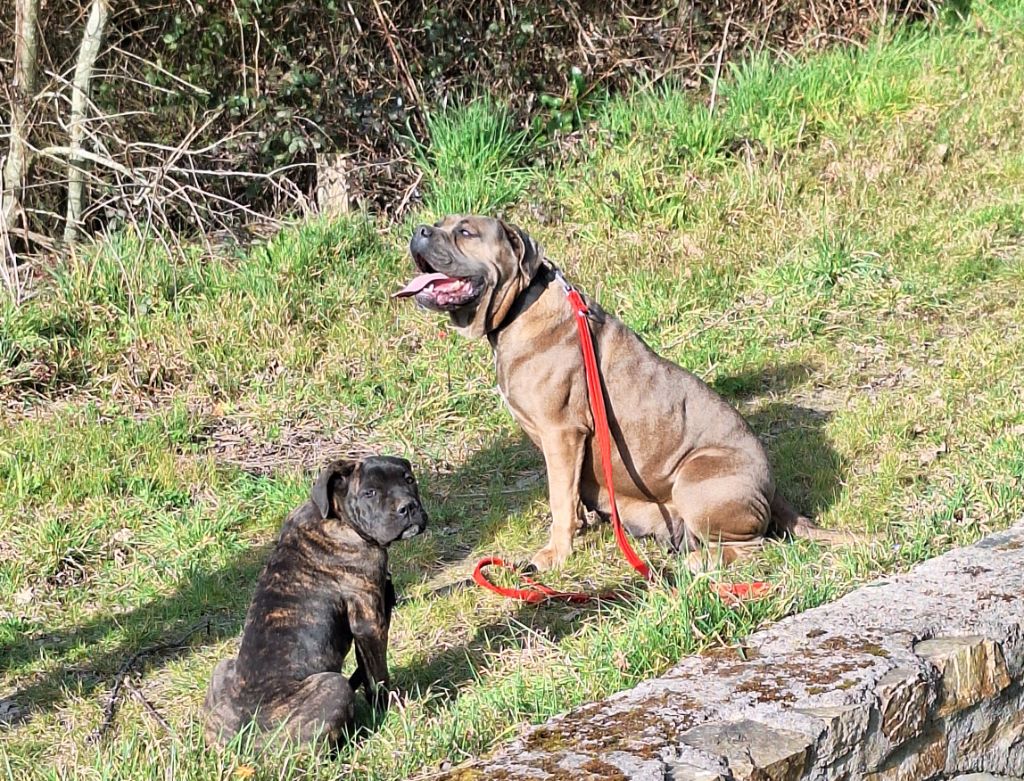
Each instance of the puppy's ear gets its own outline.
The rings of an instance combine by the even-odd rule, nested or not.
[[[531,280],[536,273],[543,259],[543,251],[539,244],[535,241],[524,231],[517,226],[501,221],[500,222],[508,240],[512,246],[517,258],[520,272],[526,280]]]
[[[325,519],[333,514],[332,496],[336,493],[347,493],[349,483],[359,462],[352,460],[339,460],[329,464],[322,470],[314,484],[311,493],[311,499],[320,511],[321,518]]]

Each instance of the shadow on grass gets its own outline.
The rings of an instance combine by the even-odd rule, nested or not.
[[[778,488],[799,512],[814,516],[826,511],[838,498],[844,479],[846,465],[829,441],[825,428],[833,414],[824,404],[821,408],[806,407],[780,401],[771,401],[760,405],[755,413],[746,415],[748,422],[766,447]],[[812,376],[814,367],[797,362],[764,367],[738,374],[718,377],[711,386],[732,403],[751,400],[759,397],[784,393]]]
[[[460,687],[476,679],[479,673],[494,666],[493,657],[506,654],[517,656],[524,647],[538,642],[557,643],[565,637],[579,630],[581,621],[598,613],[602,609],[595,604],[576,605],[554,602],[538,605],[519,603],[513,612],[476,629],[472,638],[463,643],[432,650],[392,670],[395,681],[402,691],[411,692],[414,697],[435,696],[445,705],[450,705],[458,698]]]
[[[794,362],[770,366],[763,366],[737,374],[719,376],[710,384],[713,389],[731,402],[750,399],[768,393],[781,393],[806,380],[813,374],[813,368],[803,363]]]
[[[397,564],[408,561],[420,565],[401,575],[396,572],[396,587],[400,589],[407,581],[431,572],[438,573],[452,563],[464,561],[469,554],[491,540],[508,523],[508,516],[523,509],[545,494],[546,484],[543,456],[522,432],[516,432],[477,452],[452,472],[439,472],[425,476],[420,482],[429,514],[431,532],[424,545],[408,548],[399,546],[392,550]]]
[[[146,674],[202,647],[240,634],[251,593],[272,543],[249,548],[223,567],[186,576],[176,591],[118,615],[103,614],[66,631],[52,631],[43,625],[31,627],[0,648],[3,670],[9,673],[43,656],[53,659],[47,672],[25,675],[30,680],[9,696],[23,711],[26,720],[43,711],[60,706],[68,692],[87,697],[110,687],[120,667],[133,656],[152,646],[161,650],[141,656],[131,668],[130,675]],[[478,520],[485,507],[498,505],[508,514],[534,500],[544,488],[543,478],[533,478],[542,463],[539,454],[522,435],[500,438],[452,471],[419,477],[436,542],[429,554],[433,566],[460,559],[479,545],[484,545],[501,526],[499,514],[491,511],[492,521],[484,524]],[[392,567],[400,593],[403,585],[421,578],[421,573],[403,565],[403,561],[415,566],[416,557],[396,546]],[[208,620],[208,629],[193,634],[178,647],[167,647],[168,643]],[[521,490],[507,491],[500,487],[522,481],[525,474],[528,479]],[[438,534],[439,527],[450,531],[447,535]],[[72,657],[89,660],[69,663]],[[430,534],[423,543],[432,543]]]
[[[843,459],[832,446],[824,430],[833,413],[829,411],[773,401],[748,418],[751,426],[765,444],[773,470],[777,487],[798,511],[812,517],[819,515],[829,509],[838,499],[843,485],[846,466]]]

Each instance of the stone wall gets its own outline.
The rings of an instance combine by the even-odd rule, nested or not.
[[[871,583],[836,602],[786,619],[749,637],[742,648],[686,659],[664,676],[535,727],[488,759],[469,763],[439,777],[455,781],[536,779],[718,781],[780,781],[794,779],[901,781],[1024,776],[1024,522],[1010,530],[917,566],[910,573]]]

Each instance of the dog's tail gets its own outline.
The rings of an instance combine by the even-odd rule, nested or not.
[[[796,511],[780,492],[777,490],[770,506],[772,529],[776,535],[786,538],[794,537],[812,540],[824,544],[831,545],[871,543],[875,538],[869,534],[838,530],[831,530],[820,527],[810,519]]]

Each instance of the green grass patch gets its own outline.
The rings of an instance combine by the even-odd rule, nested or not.
[[[416,157],[424,176],[424,206],[429,212],[442,215],[457,213],[491,213],[511,205],[520,199],[531,177],[526,161],[533,151],[535,143],[527,132],[518,128],[510,112],[487,99],[479,99],[462,108],[441,110],[430,114],[427,119],[429,143],[414,145]]]

